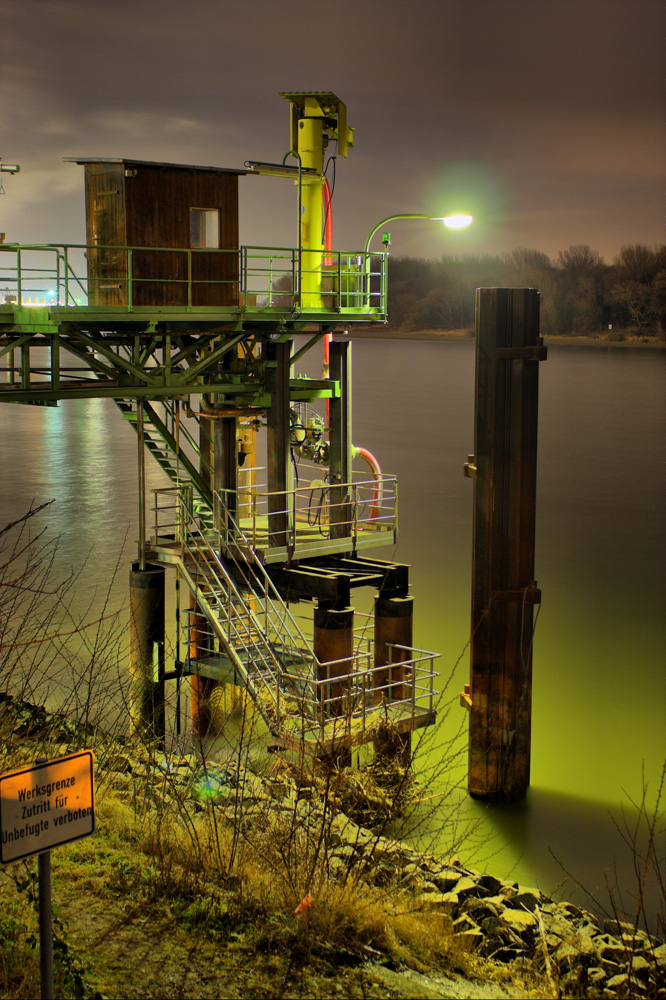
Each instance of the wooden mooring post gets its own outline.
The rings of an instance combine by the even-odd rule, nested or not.
[[[539,295],[535,289],[487,288],[476,290],[476,316],[475,456],[470,456],[464,472],[474,479],[473,561],[470,682],[461,696],[461,703],[470,710],[468,788],[471,795],[498,801],[516,800],[526,796],[530,775],[532,656],[534,605],[541,601],[534,574],[538,392],[539,364],[547,355],[539,334]]]

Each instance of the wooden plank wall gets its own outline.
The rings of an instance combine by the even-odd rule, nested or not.
[[[236,174],[155,167],[138,165],[127,169],[136,173],[125,178],[127,228],[128,246],[190,248],[190,208],[218,209],[220,216],[220,249],[235,251],[228,254],[197,252],[192,254],[192,278],[191,305],[238,305],[238,178]],[[188,304],[188,253],[134,253],[133,277],[138,280],[134,290],[134,304],[139,305],[175,305],[184,306]]]
[[[239,301],[238,222],[238,174],[147,165],[122,162],[117,164],[85,163],[87,244],[92,248],[118,246],[180,248],[183,252],[162,253],[135,251],[132,255],[132,304],[139,306],[162,305],[185,306],[188,302],[188,273],[191,277],[189,304],[196,306],[236,306]],[[128,254],[123,251],[90,249],[88,253],[89,299],[91,305],[128,305]],[[220,222],[220,248],[231,253],[192,252],[190,265],[190,208],[218,209]]]

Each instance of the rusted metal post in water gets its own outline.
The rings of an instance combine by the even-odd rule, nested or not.
[[[491,800],[516,800],[526,796],[530,775],[532,656],[534,605],[541,602],[534,576],[537,434],[539,362],[547,357],[539,333],[539,295],[535,289],[489,288],[476,290],[476,359],[475,452],[464,469],[474,480],[473,561],[470,682],[461,696],[461,703],[470,710],[468,784],[469,794]]]

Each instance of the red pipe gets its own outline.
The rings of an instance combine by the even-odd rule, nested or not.
[[[323,260],[325,266],[333,265],[333,240],[331,192],[328,179],[324,177],[324,184],[322,189],[323,203],[323,211],[325,220],[324,233],[324,244],[325,254]],[[367,449],[360,447],[356,449],[358,456],[364,459],[370,468],[374,483],[373,496],[373,504],[370,514],[370,519],[376,518],[379,511],[379,504],[382,494],[382,472],[378,461],[374,455]],[[328,379],[329,375],[330,343],[333,337],[332,333],[327,333],[323,340],[323,378]],[[330,400],[325,401],[327,427],[330,426]]]
[[[325,221],[324,234],[324,247],[327,252],[324,256],[324,266],[330,266],[333,262],[332,250],[333,246],[332,211],[331,191],[328,179],[325,178],[322,190],[323,202],[323,209]],[[323,378],[328,380],[329,372],[330,344],[332,340],[332,332],[324,335],[323,346]],[[330,407],[328,398],[325,403],[326,419],[326,425],[330,426]]]
[[[323,201],[323,209],[325,222],[324,235],[324,249],[329,252],[324,257],[324,266],[333,264],[332,252],[332,203],[330,186],[328,181],[325,177],[322,191]]]
[[[356,447],[356,451],[359,457],[363,458],[370,467],[374,482],[373,497],[373,505],[371,509],[370,516],[371,521],[377,517],[379,509],[379,504],[382,494],[382,473],[381,468],[377,459],[369,450],[362,447]]]

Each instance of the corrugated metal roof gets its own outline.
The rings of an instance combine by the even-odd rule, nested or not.
[[[200,171],[217,172],[230,174],[245,175],[248,171],[241,169],[216,167],[153,161],[148,161],[130,158],[88,157],[65,157],[63,162],[70,162],[80,164],[122,164],[130,167],[139,166],[145,166],[193,171]]]

